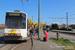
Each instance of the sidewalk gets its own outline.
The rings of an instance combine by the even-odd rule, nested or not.
[[[50,40],[49,40],[46,42],[43,41],[44,34],[42,32],[40,35],[41,40],[37,40],[38,38],[38,36],[33,36],[33,50],[64,50],[61,48],[55,43]],[[48,37],[48,39],[49,39],[49,38]]]

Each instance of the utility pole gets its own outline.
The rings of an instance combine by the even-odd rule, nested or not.
[[[66,12],[66,16],[67,26],[67,32],[68,30],[68,12]]]
[[[38,32],[38,39],[40,39],[40,0],[39,1],[38,7],[39,5],[38,11],[39,9],[38,14],[38,29],[39,27]]]

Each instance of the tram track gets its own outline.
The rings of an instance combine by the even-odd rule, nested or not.
[[[26,42],[24,42],[22,43],[17,45],[17,47],[14,47],[13,50],[32,50],[33,46],[32,47],[31,37],[28,38],[30,39]]]
[[[11,41],[7,41],[1,40],[0,42],[1,46],[0,44],[0,50],[16,50],[17,49],[18,50],[18,48],[23,49],[21,50],[27,49],[28,50],[32,50],[33,44],[32,42],[34,41],[30,40],[31,38],[30,36],[29,39],[27,42],[22,41],[18,42],[20,41],[16,42],[18,41],[15,42]],[[27,48],[25,47],[30,46]]]
[[[28,42],[23,42],[19,44],[3,44],[0,46],[0,50],[16,50],[17,49],[18,50],[20,49],[25,50],[23,49],[33,50],[29,48],[33,48],[31,47],[30,46],[30,42],[31,40],[26,41]],[[25,47],[27,46],[28,48]],[[29,46],[30,47],[28,47],[28,46]]]
[[[17,45],[23,43],[21,42],[14,42],[10,41],[12,42],[8,41],[5,43],[0,45],[0,50],[10,50],[16,46]]]
[[[1,48],[7,45],[8,44],[2,44],[0,47]]]
[[[7,43],[6,45],[4,41],[0,41],[0,48],[1,48],[7,45]]]
[[[6,44],[8,45],[3,45],[0,49],[1,50],[11,50],[11,48],[16,46],[16,44],[10,45],[12,44]]]
[[[11,41],[13,42],[9,41],[4,41],[4,36],[2,35],[1,34],[3,34],[3,30],[1,33],[0,31],[1,35],[0,33],[1,37],[0,35],[0,50],[31,50],[31,49],[33,45],[31,40],[31,36],[27,37],[30,39],[26,42],[22,41],[23,42],[18,43],[20,42],[15,42]]]

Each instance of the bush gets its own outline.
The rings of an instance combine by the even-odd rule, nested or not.
[[[62,38],[61,37],[59,41],[61,41],[67,43],[72,43],[70,40]],[[49,40],[55,40],[56,42],[57,38],[51,38],[53,37],[49,38]]]
[[[60,41],[63,41],[64,39],[65,38],[60,38]]]
[[[59,39],[61,40],[54,40],[57,38],[50,38],[50,40],[56,43],[60,46],[64,46],[66,47],[62,47],[64,50],[75,50],[75,43],[74,43],[67,39],[61,38]],[[72,46],[73,47],[69,49],[67,46],[68,46]],[[67,47],[67,49],[65,48]]]
[[[64,39],[64,42],[67,43],[71,43],[71,41],[67,39]]]
[[[51,38],[53,37],[49,38],[51,40],[57,40],[57,38]]]
[[[4,29],[4,27],[0,27],[0,29]]]
[[[1,30],[1,26],[0,28]]]

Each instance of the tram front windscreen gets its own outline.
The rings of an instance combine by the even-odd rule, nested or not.
[[[21,28],[22,18],[21,16],[6,16],[6,28]]]

